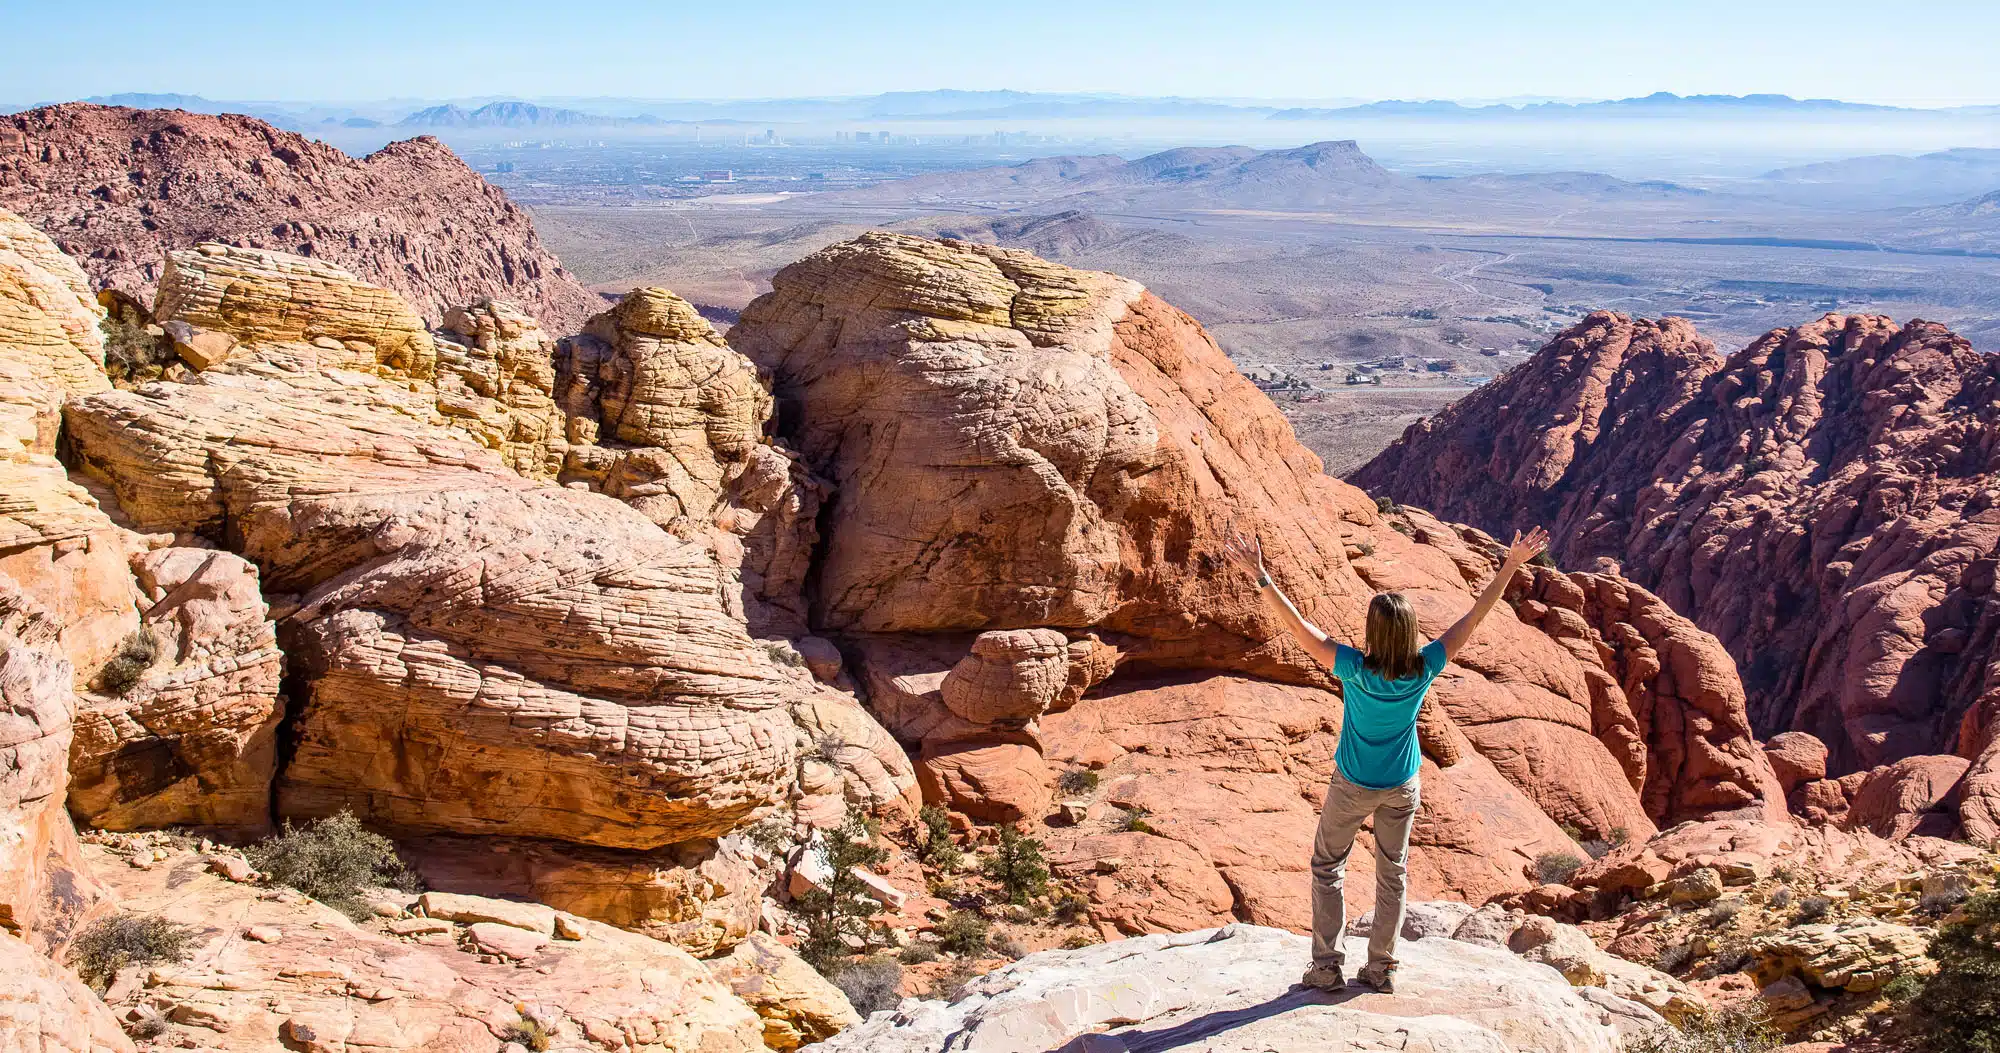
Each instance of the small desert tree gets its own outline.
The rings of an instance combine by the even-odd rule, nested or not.
[[[1019,832],[1012,824],[1001,827],[998,845],[993,854],[986,858],[982,867],[985,876],[1000,886],[1010,904],[1026,906],[1032,898],[1046,891],[1049,873],[1042,854],[1040,842]]]
[[[945,872],[957,869],[962,864],[962,853],[952,840],[948,813],[942,807],[935,805],[924,805],[919,812],[919,819],[923,828],[923,839],[918,848],[918,855],[921,861]]]
[[[2000,1050],[2000,891],[1987,891],[1965,901],[1963,918],[1941,926],[1931,940],[1928,954],[1939,966],[1911,1002],[1911,1017],[1929,1040],[1925,1048],[1936,1053],[1993,1053]]]
[[[824,974],[837,973],[841,959],[849,952],[849,940],[866,945],[870,917],[880,912],[881,906],[866,894],[868,890],[855,871],[882,862],[888,853],[873,844],[873,832],[859,812],[850,812],[843,825],[823,835],[828,874],[822,886],[811,888],[796,899],[796,909],[806,923],[806,935],[799,948],[800,956]]]

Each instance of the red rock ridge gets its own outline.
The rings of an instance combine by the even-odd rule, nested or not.
[[[212,115],[71,103],[0,117],[0,205],[30,220],[83,265],[93,283],[151,303],[168,251],[207,241],[273,249],[327,261],[402,294],[432,326],[451,308],[493,297],[520,304],[557,333],[573,331],[603,306],[542,246],[529,216],[431,136],[396,142],[359,161],[329,146],[242,115]]]
[[[1724,642],[1743,672],[1758,731],[1807,730],[1828,742],[1835,776],[1922,755],[1956,753],[1974,763],[1962,789],[1961,816],[1972,836],[1994,836],[2000,767],[1996,752],[1995,643],[2000,621],[1994,590],[2000,535],[1993,458],[2000,433],[2000,363],[1936,323],[1831,314],[1803,326],[1772,332],[1725,359],[1678,318],[1653,323],[1600,311],[1564,333],[1523,366],[1411,430],[1353,477],[1371,490],[1500,532],[1538,520],[1552,526],[1557,561],[1574,567],[1605,556]]]

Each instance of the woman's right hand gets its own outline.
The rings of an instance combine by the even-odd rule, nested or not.
[[[1227,530],[1224,539],[1224,553],[1230,562],[1261,582],[1267,578],[1263,563],[1261,543],[1254,532],[1246,532],[1232,524]]]

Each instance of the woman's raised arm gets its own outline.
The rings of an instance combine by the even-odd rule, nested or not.
[[[1537,525],[1525,537],[1517,531],[1501,567],[1476,601],[1472,609],[1449,628],[1440,638],[1448,660],[1452,659],[1469,640],[1482,620],[1500,601],[1511,578],[1520,567],[1547,549],[1549,541],[1546,531]]]
[[[1263,566],[1261,542],[1255,534],[1232,527],[1226,533],[1224,551],[1233,564],[1253,575],[1258,583],[1260,596],[1271,611],[1290,632],[1305,651],[1329,670],[1334,669],[1337,647],[1323,630],[1302,617],[1291,602],[1273,582]]]

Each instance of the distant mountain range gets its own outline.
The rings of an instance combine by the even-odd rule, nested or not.
[[[1659,91],[1649,96],[1581,103],[1546,102],[1521,105],[1494,104],[1474,107],[1444,100],[1420,101],[1389,100],[1338,108],[1286,108],[1270,114],[1273,120],[1314,120],[1382,117],[1405,118],[1537,118],[1657,116],[1754,116],[1808,113],[1883,113],[1908,112],[1908,108],[1820,99],[1799,99],[1777,94],[1683,96]]]
[[[720,100],[683,100],[604,97],[527,100],[492,97],[431,102],[416,100],[348,104],[266,101],[216,101],[193,95],[134,93],[95,96],[82,101],[139,108],[179,108],[202,113],[244,112],[289,129],[399,127],[437,129],[559,129],[741,122],[748,123],[1082,119],[1226,119],[1291,121],[1368,120],[1525,120],[1579,118],[1612,119],[1674,117],[1778,119],[1808,115],[1983,119],[2000,114],[1998,106],[1918,109],[1768,94],[1684,96],[1663,92],[1641,97],[1599,101],[1505,101],[1480,104],[1441,100],[1325,100],[1309,102],[941,89],[853,97]]]

